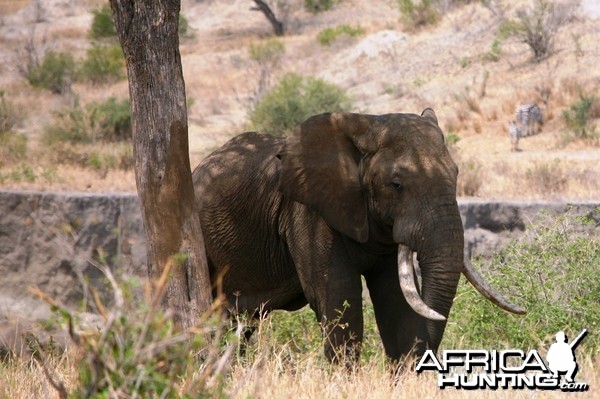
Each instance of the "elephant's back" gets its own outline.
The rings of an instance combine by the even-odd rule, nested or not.
[[[278,189],[280,166],[277,156],[284,139],[253,133],[245,133],[231,140],[204,160],[194,171],[193,178],[212,279],[223,273],[222,288],[231,303],[241,310],[254,309],[266,302],[275,308],[289,306],[290,301],[302,295],[300,284],[287,248],[279,234],[279,214],[282,207],[282,196]]]
[[[225,197],[236,196],[243,192],[245,188],[258,186],[256,180],[260,178],[264,186],[265,180],[274,180],[278,171],[278,164],[277,155],[284,142],[284,139],[248,131],[233,138],[202,161],[193,172],[193,181],[197,199],[201,206],[215,197],[221,200]],[[273,190],[272,186],[264,189]]]

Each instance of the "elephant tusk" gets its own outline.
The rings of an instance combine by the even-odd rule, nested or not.
[[[493,303],[503,309],[516,314],[525,314],[526,310],[512,303],[505,298],[498,292],[492,288],[476,269],[474,269],[469,259],[465,255],[464,262],[463,273],[471,284],[485,297]]]
[[[401,289],[408,303],[416,313],[428,319],[435,320],[446,320],[446,318],[425,304],[419,294],[415,283],[414,270],[412,259],[412,253],[408,247],[400,244],[398,247],[398,270]]]

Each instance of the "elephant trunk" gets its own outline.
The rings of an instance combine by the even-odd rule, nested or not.
[[[398,238],[405,237],[403,241],[411,243],[409,248],[401,243],[398,247],[398,266],[400,283],[404,297],[415,312],[424,318],[420,323],[423,323],[419,339],[427,344],[431,348],[436,348],[441,340],[452,304],[463,267],[464,231],[456,203],[453,201],[437,208],[433,212],[429,212],[429,222],[415,233],[411,234],[412,239],[407,240],[405,234],[400,227],[394,231],[402,234]],[[421,277],[422,285],[420,295],[412,264],[412,250],[417,252],[421,271]]]
[[[511,303],[489,285],[463,254],[464,242],[462,224],[458,216],[458,222],[454,221],[454,226],[446,230],[436,229],[429,230],[434,232],[427,237],[418,252],[422,278],[422,295],[420,295],[414,271],[411,248],[399,243],[398,250],[398,270],[401,289],[407,301],[416,313],[430,320],[442,321],[446,319],[451,307],[461,273],[463,273],[469,282],[486,298],[504,310],[517,314],[522,314],[526,313],[525,309]],[[445,225],[448,226],[448,218]]]

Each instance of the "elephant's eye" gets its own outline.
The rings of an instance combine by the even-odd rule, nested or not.
[[[394,178],[391,184],[393,188],[400,192],[402,192],[404,187],[402,183],[398,178]]]

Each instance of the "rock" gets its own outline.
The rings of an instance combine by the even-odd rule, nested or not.
[[[106,287],[103,274],[95,265],[101,262],[110,265],[113,270],[120,269],[126,274],[145,275],[145,243],[138,201],[136,195],[57,194],[34,192],[5,192],[0,194],[0,212],[3,216],[0,223],[0,294],[0,315],[4,312],[9,298],[14,302],[32,298],[26,287],[31,286],[38,287],[52,298],[66,305],[76,307],[86,300],[83,288],[87,283],[103,292]],[[19,308],[21,316],[28,318],[39,308]],[[108,302],[112,296],[106,295]]]

